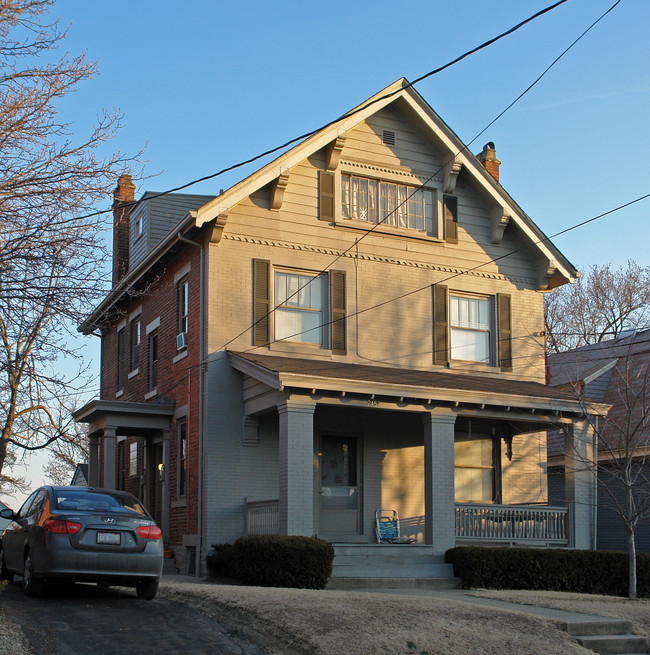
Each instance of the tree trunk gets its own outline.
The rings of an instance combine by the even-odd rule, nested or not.
[[[637,600],[637,582],[636,559],[635,534],[634,529],[628,529],[627,534],[628,550],[629,572],[629,592],[628,596],[630,600]]]

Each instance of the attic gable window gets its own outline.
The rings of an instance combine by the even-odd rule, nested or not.
[[[342,184],[342,216],[344,220],[360,220],[390,226],[421,231],[434,236],[434,193],[432,189],[422,188],[343,174],[341,178]]]

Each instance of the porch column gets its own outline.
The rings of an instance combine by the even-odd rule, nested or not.
[[[594,448],[593,427],[588,420],[574,420],[570,429],[565,432],[565,496],[571,511],[572,521],[570,543],[574,548],[585,549],[595,548],[594,538],[595,488],[597,480],[596,461],[596,453]]]
[[[279,534],[288,535],[313,536],[314,532],[314,456],[313,435],[315,403],[307,400],[287,400],[277,406],[279,418]]]
[[[103,487],[109,489],[116,489],[116,435],[117,427],[108,426],[103,429]]]
[[[88,479],[88,485],[96,487],[100,486],[100,472],[99,449],[99,437],[96,433],[89,436],[89,456]]]
[[[425,488],[425,543],[433,546],[434,555],[444,555],[446,550],[455,546],[455,502],[454,479],[454,429],[456,414],[450,410],[440,409],[424,414]]]
[[[163,534],[163,540],[167,542],[169,535],[169,519],[170,497],[170,469],[171,463],[170,452],[171,438],[169,428],[162,431],[162,460],[163,468],[160,472],[161,478],[161,521],[162,525],[160,526]]]

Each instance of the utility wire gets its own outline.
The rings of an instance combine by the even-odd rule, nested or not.
[[[342,115],[335,119],[321,126],[247,159],[223,168],[214,173],[206,175],[162,192],[152,193],[144,202],[169,194],[177,192],[202,182],[210,180],[259,160],[269,155],[276,153],[321,131],[344,119],[363,111],[374,104],[391,97],[425,79],[445,70],[473,54],[506,37],[538,18],[568,1],[569,0],[561,0],[537,12],[504,32],[473,48],[445,64],[422,75],[398,90],[384,95]],[[71,218],[67,222],[77,221],[112,212],[112,207]],[[133,201],[120,205],[124,207],[130,207],[141,201]]]
[[[380,225],[384,223],[409,201],[411,197],[421,190],[439,173],[460,154],[468,150],[471,145],[491,126],[498,120],[545,77],[545,76],[581,39],[622,1],[618,0],[603,13],[548,65],[540,75],[476,135],[457,152],[450,157],[419,186],[415,186],[403,201],[397,203],[396,207],[364,233],[363,235],[347,248],[341,252],[322,270],[306,283],[284,300],[286,302],[297,295],[316,278],[326,273],[329,268],[353,249],[357,247],[358,243],[376,230]],[[251,325],[221,346],[218,350],[224,349],[234,341],[252,329],[259,323],[270,317],[277,310],[275,306]],[[411,86],[436,71],[430,72],[406,86]],[[530,245],[535,245],[549,241],[549,239],[544,239]],[[389,97],[400,91],[396,91],[383,97]]]

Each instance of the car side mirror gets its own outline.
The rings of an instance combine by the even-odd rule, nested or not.
[[[11,509],[7,508],[3,508],[0,512],[0,518],[2,518],[12,520],[16,517],[15,513]]]

